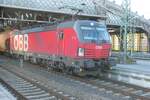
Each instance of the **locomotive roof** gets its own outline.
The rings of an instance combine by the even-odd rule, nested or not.
[[[88,20],[77,20],[75,21],[70,21],[62,22],[58,24],[48,25],[42,25],[37,27],[31,28],[32,27],[22,30],[21,29],[21,33],[23,33],[24,35],[24,33],[39,32],[45,31],[56,30],[58,28],[65,28],[74,27],[76,25],[88,25],[89,23],[93,23],[98,25],[99,23],[99,22]]]
[[[62,23],[61,23],[57,26],[61,28],[70,27],[74,27],[76,25],[87,25],[91,23],[94,23],[95,25],[99,25],[100,23],[92,20],[78,20],[74,21],[69,21]],[[102,24],[103,23],[101,23],[101,24]],[[104,26],[104,23],[103,24]]]

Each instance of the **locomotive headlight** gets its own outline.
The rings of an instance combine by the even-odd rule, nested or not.
[[[78,51],[78,56],[82,56],[83,58],[84,54],[84,48],[79,48]]]

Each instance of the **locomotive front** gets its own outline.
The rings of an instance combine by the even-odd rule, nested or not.
[[[111,54],[111,39],[109,33],[108,34],[106,26],[107,25],[103,24],[93,21],[78,21],[75,23],[75,27],[74,27],[76,31],[78,39],[79,43],[78,41],[77,52],[77,56],[76,56],[78,60],[77,62],[79,65],[83,67],[79,70],[81,71],[86,70],[86,71],[90,71],[99,69],[103,70],[104,69],[108,69],[109,67],[109,60],[108,62],[109,57]]]

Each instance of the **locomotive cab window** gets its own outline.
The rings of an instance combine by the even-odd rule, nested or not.
[[[64,37],[64,32],[62,31],[60,32],[59,32],[58,36],[61,41]]]
[[[80,26],[81,32],[81,34],[83,41],[89,42],[93,42],[93,41],[98,43],[109,42],[110,40],[109,41],[109,36],[105,27],[95,26]]]
[[[85,26],[81,26],[82,34],[84,40],[97,40],[98,36],[98,35],[94,27]]]

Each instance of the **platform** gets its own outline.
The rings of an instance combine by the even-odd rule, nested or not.
[[[112,68],[120,68],[132,70],[142,72],[140,73],[150,74],[150,60],[136,60],[136,64],[118,64]]]
[[[0,100],[17,100],[10,92],[9,93],[7,89],[5,89],[0,83]]]
[[[106,77],[110,78],[114,80],[120,81],[131,84],[136,85],[142,87],[144,87],[150,89],[150,60],[136,60],[136,63],[134,64],[118,64],[115,66],[113,66],[111,71],[107,74],[106,73]]]

